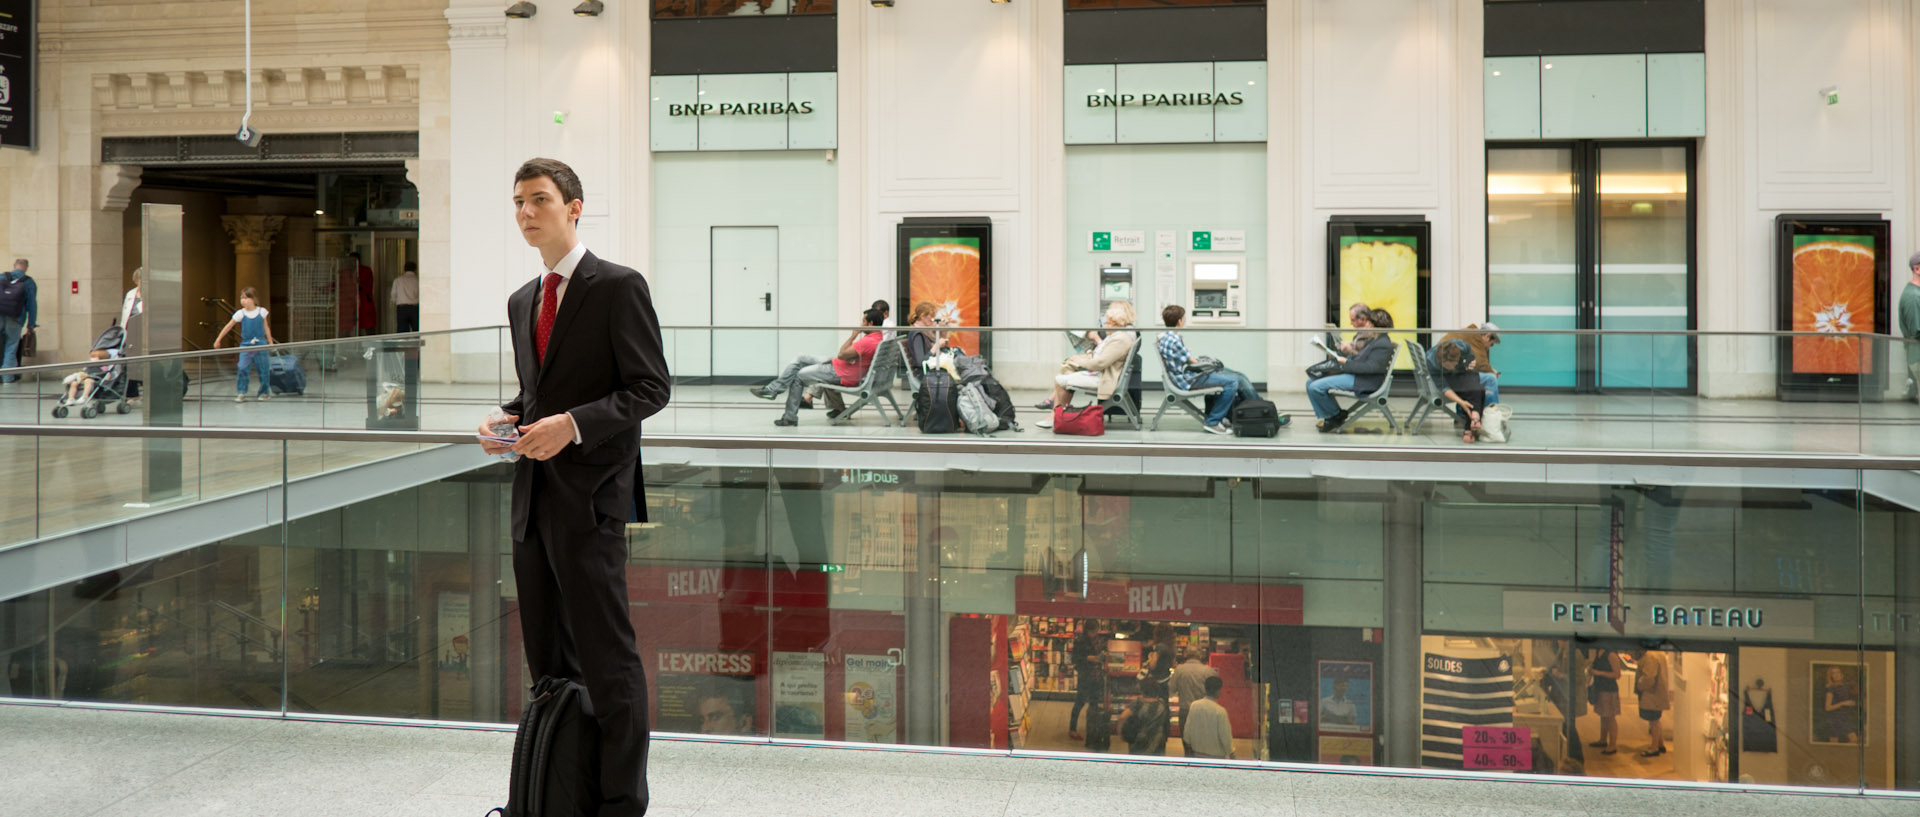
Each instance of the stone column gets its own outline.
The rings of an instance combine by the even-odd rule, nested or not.
[[[258,293],[257,303],[263,307],[271,302],[271,282],[269,264],[269,253],[273,239],[284,226],[287,217],[276,215],[224,215],[222,221],[236,251],[236,307],[238,290],[253,287]]]

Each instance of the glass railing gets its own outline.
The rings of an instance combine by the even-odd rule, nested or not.
[[[1328,764],[1845,789],[1913,789],[1917,732],[1904,726],[1917,703],[1911,620],[1920,581],[1914,538],[1920,493],[1905,471],[1765,467],[1686,470],[1599,462],[1553,473],[1481,463],[1457,479],[1390,460],[1274,476],[1218,450],[1180,461],[1177,475],[1141,474],[1141,457],[978,454],[963,471],[884,453],[654,446],[644,470],[647,522],[628,525],[627,587],[656,730],[758,741],[805,740],[1160,757],[1225,756],[1243,764]],[[14,698],[513,724],[529,688],[507,516],[511,468],[494,464],[166,555],[94,568],[0,602],[0,694]],[[309,487],[291,477],[282,485],[294,507]]]
[[[1176,393],[1156,345],[1161,329],[1142,329],[1133,366],[1104,427],[1106,441],[1179,444],[1456,448],[1467,444],[1448,386],[1466,401],[1498,402],[1511,415],[1507,449],[1680,452],[1759,452],[1900,457],[1920,455],[1920,438],[1906,431],[1919,416],[1907,360],[1920,361],[1920,344],[1871,335],[1507,330],[1477,365],[1487,376],[1415,372],[1413,358],[1429,356],[1446,331],[1394,330],[1388,334],[1396,361],[1390,385],[1365,375],[1320,384],[1346,386],[1316,408],[1306,369],[1327,359],[1318,342],[1351,343],[1352,333],[1207,327],[1181,330],[1188,351],[1220,360],[1291,421],[1273,437],[1221,436],[1202,429],[1217,397]],[[70,376],[86,374],[78,363],[11,369],[23,380],[0,388],[0,425],[139,425],[201,427],[469,431],[491,409],[517,392],[511,344],[503,328],[288,344],[267,350],[226,350],[129,359],[114,364],[116,386],[83,405],[60,406]],[[865,439],[961,439],[920,430],[914,400],[926,369],[899,343],[918,330],[893,330],[876,360],[904,360],[888,377],[865,378],[854,364],[832,365],[851,327],[670,327],[663,330],[664,353],[675,381],[671,405],[645,422],[646,433],[700,437],[857,437]],[[966,382],[982,370],[1006,389],[1019,428],[995,432],[995,441],[1085,443],[1044,429],[1053,413],[1040,409],[1083,329],[954,329],[948,345],[984,360],[979,371],[954,363],[951,373]],[[785,426],[786,392],[764,401],[753,389],[777,382],[804,382],[806,398]],[[1348,413],[1336,433],[1321,433],[1316,420],[1337,408]],[[1083,375],[1094,388],[1073,394],[1076,407],[1092,401],[1102,378]],[[259,399],[261,369],[268,371],[267,401]],[[247,370],[247,397],[239,394],[240,369]],[[120,397],[137,381],[140,398]],[[829,417],[837,402],[849,413]]]

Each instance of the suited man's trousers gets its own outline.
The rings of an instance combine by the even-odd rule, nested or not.
[[[526,540],[513,542],[513,559],[519,594],[519,611],[529,667],[534,677],[566,677],[580,682],[587,690],[602,735],[600,779],[603,803],[598,817],[640,817],[649,802],[646,775],[649,733],[649,711],[645,674],[629,612],[626,576],[627,550],[624,519],[601,518],[601,526],[588,531],[567,531],[542,514],[536,488]]]

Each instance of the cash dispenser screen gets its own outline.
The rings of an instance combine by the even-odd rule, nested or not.
[[[1218,281],[1239,283],[1240,275],[1240,263],[1217,263],[1195,262],[1192,267],[1192,276],[1195,281]]]
[[[1194,294],[1194,309],[1228,309],[1227,291],[1223,290],[1196,290]]]

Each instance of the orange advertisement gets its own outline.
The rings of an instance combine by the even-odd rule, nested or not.
[[[946,326],[979,326],[981,321],[981,256],[978,239],[966,237],[911,238],[908,269],[909,290],[906,310],[923,301],[932,302],[937,308],[936,319]],[[979,332],[955,332],[949,344],[969,354],[979,354],[981,349]]]
[[[1875,332],[1875,282],[1876,260],[1872,236],[1827,237],[1798,236],[1792,257],[1793,280],[1791,329],[1795,332],[1834,333],[1834,337],[1795,336],[1792,340],[1791,372],[1807,374],[1863,374],[1872,372],[1873,362],[1860,337],[1847,334]]]

